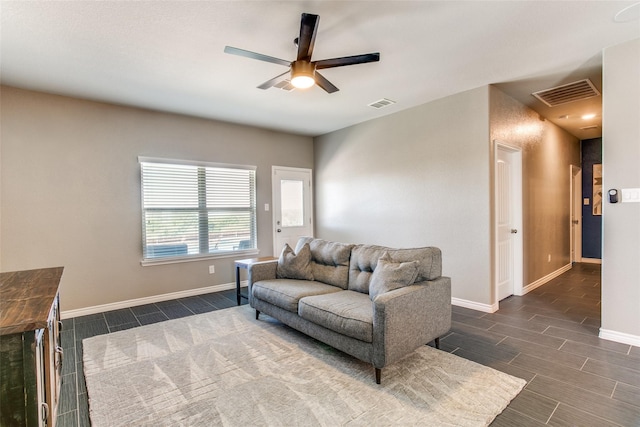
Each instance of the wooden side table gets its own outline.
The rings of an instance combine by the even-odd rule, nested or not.
[[[279,260],[278,258],[270,256],[265,257],[253,258],[238,260],[235,261],[236,272],[235,275],[236,283],[236,287],[237,305],[241,305],[241,298],[249,299],[248,297],[242,294],[240,284],[240,269],[248,269],[251,265],[271,262]]]

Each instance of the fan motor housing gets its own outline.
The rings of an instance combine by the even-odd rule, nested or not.
[[[307,61],[302,60],[298,60],[291,63],[291,73],[292,77],[305,75],[313,78],[315,73],[315,64]]]

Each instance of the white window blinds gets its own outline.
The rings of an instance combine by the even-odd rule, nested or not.
[[[198,257],[256,249],[256,220],[255,167],[144,158],[140,158],[142,190],[143,260]]]

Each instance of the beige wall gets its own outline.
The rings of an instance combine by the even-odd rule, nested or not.
[[[496,88],[492,86],[490,90],[490,140],[520,148],[522,153],[523,195],[523,240],[524,244],[523,283],[526,286],[570,264],[570,165],[580,166],[580,144],[578,139],[547,120],[542,120],[538,114]]]
[[[489,308],[497,302],[492,283],[492,188],[493,140],[523,148],[524,262],[524,286],[565,266],[570,262],[569,231],[569,172],[571,164],[580,165],[579,141],[549,122],[540,120],[537,114],[495,88],[486,86],[315,138],[316,228],[318,236],[342,241],[380,244],[401,247],[431,245],[442,248],[444,274],[452,277],[452,292],[454,298]],[[552,261],[546,262],[549,253]]]
[[[310,138],[201,119],[86,101],[5,87],[1,87],[1,126],[1,266],[4,271],[63,265],[65,269],[61,291],[62,307],[64,311],[234,282],[233,258],[146,267],[141,267],[141,212],[138,156],[190,159],[257,166],[258,241],[262,256],[272,254],[271,214],[259,208],[271,202],[271,165],[313,168],[313,142]],[[208,265],[215,265],[216,274],[208,275]]]
[[[139,174],[136,156],[204,159],[219,162],[254,164],[258,166],[258,207],[271,202],[270,175],[271,165],[315,168],[316,235],[329,239],[403,247],[433,245],[442,248],[444,274],[453,277],[453,297],[489,306],[496,302],[492,286],[491,172],[493,139],[522,147],[524,160],[525,246],[525,285],[560,268],[569,261],[568,215],[569,165],[580,161],[577,141],[549,122],[540,121],[537,115],[494,87],[486,86],[315,138],[315,143],[309,138],[200,119],[104,104],[2,87],[2,121],[1,264],[3,271],[57,265],[67,266],[63,283],[64,310],[74,309],[231,282],[233,277],[232,259],[148,267],[141,267]],[[263,255],[272,253],[270,215],[259,209],[259,245]],[[210,264],[216,265],[216,275],[207,274]]]
[[[603,57],[603,190],[640,187],[640,38],[623,44],[605,49]],[[640,203],[609,204],[606,200],[603,204],[602,308],[602,323],[601,336],[640,346]]]
[[[488,87],[482,87],[315,138],[316,232],[319,237],[349,242],[378,244],[395,247],[436,246],[443,251],[443,274],[452,277],[452,297],[484,304],[491,304],[490,275],[490,229],[488,123]]]

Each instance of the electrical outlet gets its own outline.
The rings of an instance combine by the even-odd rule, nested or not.
[[[214,274],[215,272],[215,267],[214,265],[210,265],[209,268],[209,274]]]

